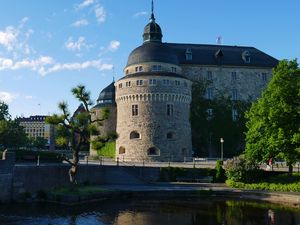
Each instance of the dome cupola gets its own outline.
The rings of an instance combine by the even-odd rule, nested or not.
[[[155,19],[153,11],[153,0],[152,2],[152,11],[151,13],[150,22],[145,26],[143,36],[143,41],[144,43],[151,42],[162,42],[162,32],[160,27],[155,21]]]
[[[114,104],[115,102],[115,89],[114,82],[113,82],[101,91],[97,100],[97,104]]]

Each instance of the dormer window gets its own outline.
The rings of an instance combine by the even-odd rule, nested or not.
[[[185,53],[186,57],[186,59],[187,61],[191,61],[192,59],[192,50],[189,48],[187,48]]]
[[[251,56],[249,51],[244,51],[242,54],[242,58],[245,63],[250,63],[251,59]]]

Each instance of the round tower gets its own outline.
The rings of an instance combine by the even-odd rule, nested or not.
[[[125,76],[115,83],[116,92],[117,114],[117,132],[119,136],[116,142],[116,155],[120,160],[129,161],[140,161],[144,160],[153,161],[183,161],[185,157],[192,157],[191,130],[189,116],[191,97],[191,82],[182,75],[177,56],[173,50],[166,45],[162,43],[162,34],[160,26],[155,21],[154,15],[152,11],[150,22],[145,26],[143,37],[144,41],[142,45],[132,51],[128,58],[127,64],[124,70]]]
[[[96,125],[100,136],[104,136],[110,133],[115,133],[116,131],[117,110],[116,106],[115,97],[115,82],[112,82],[111,84],[106,87],[101,91],[97,100],[97,104],[91,109],[91,116],[92,120],[98,119],[102,117],[103,112],[104,108],[109,110],[109,115],[108,119],[104,120],[101,125]],[[92,144],[90,147],[90,155],[97,155],[97,154],[96,150],[92,148]],[[91,136],[91,140],[95,139],[98,136]]]

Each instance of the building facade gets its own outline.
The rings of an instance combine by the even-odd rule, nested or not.
[[[54,150],[55,146],[55,130],[54,125],[47,124],[45,121],[47,117],[47,116],[40,115],[36,115],[34,116],[17,118],[20,124],[20,126],[24,127],[24,130],[28,137],[36,138],[39,137],[46,139],[50,150]]]
[[[116,124],[116,131],[119,136],[116,142],[116,156],[126,161],[146,160],[153,161],[182,161],[187,157],[192,157],[191,128],[189,119],[191,98],[191,87],[193,81],[210,81],[205,94],[206,99],[216,98],[221,93],[228,96],[233,100],[254,100],[258,98],[272,76],[272,69],[279,63],[276,59],[253,47],[216,45],[194,44],[162,43],[162,30],[156,22],[152,11],[149,23],[145,26],[143,34],[143,44],[132,51],[129,56],[124,72],[124,77],[115,82],[115,100],[117,105]]]

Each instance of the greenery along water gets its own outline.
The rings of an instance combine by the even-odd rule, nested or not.
[[[190,200],[154,201],[139,201],[135,200],[133,201],[125,200],[121,202],[106,202],[94,204],[86,206],[68,207],[67,206],[29,205],[0,206],[0,224],[3,225],[88,225],[183,225],[241,225],[245,224],[250,225],[296,225],[300,224],[300,210],[285,208],[276,205],[238,201],[219,201],[208,199],[206,200],[196,201]]]

